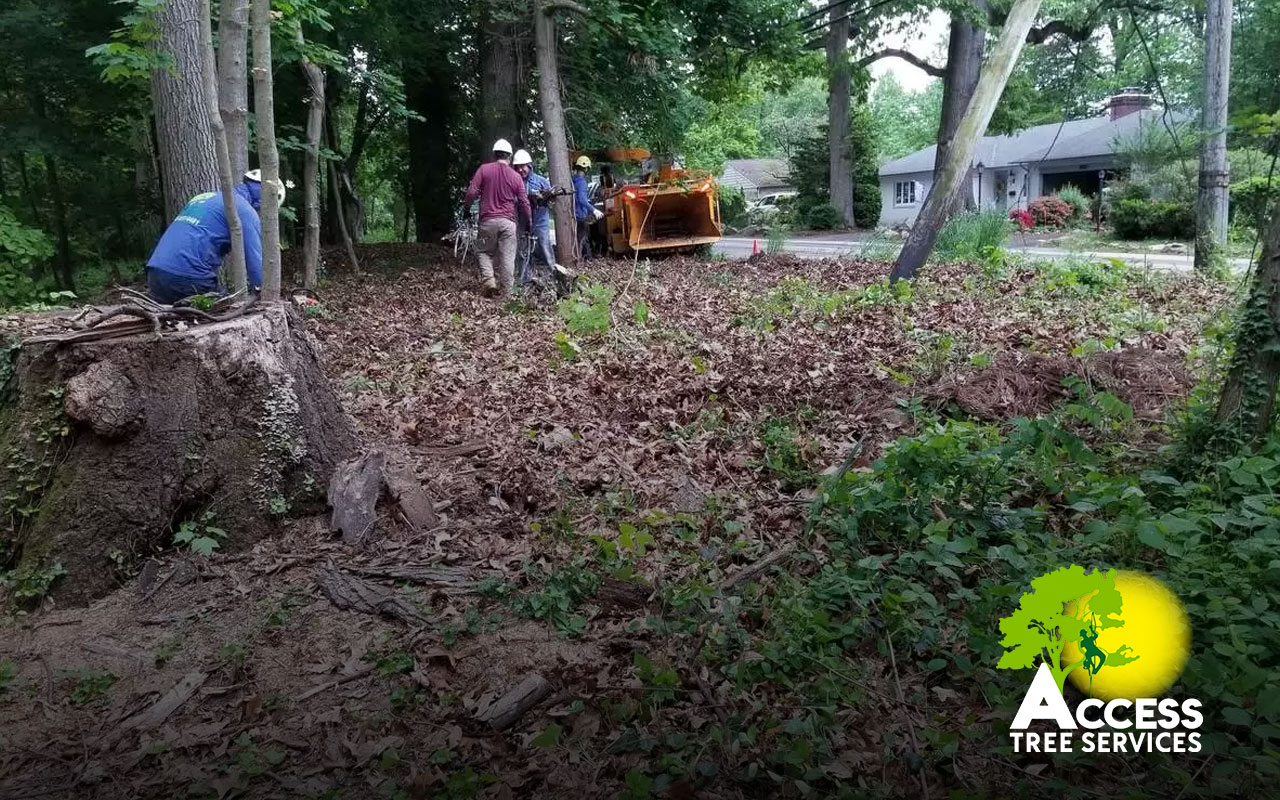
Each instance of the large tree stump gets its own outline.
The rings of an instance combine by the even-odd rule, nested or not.
[[[316,347],[295,310],[279,304],[234,320],[177,331],[74,344],[24,343],[17,355],[8,389],[0,388],[0,571],[15,568],[34,576],[60,563],[67,573],[55,590],[60,601],[87,601],[114,587],[113,571],[171,543],[173,533],[188,519],[226,531],[225,551],[253,542],[271,528],[271,519],[294,511],[323,509],[324,491],[335,465],[356,449],[354,429],[319,366]]]

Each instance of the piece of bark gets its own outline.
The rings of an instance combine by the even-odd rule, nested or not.
[[[717,591],[723,592],[735,586],[760,574],[772,566],[791,556],[795,550],[795,545],[787,545],[757,562],[742,569],[733,575],[724,579],[716,585]]]
[[[127,733],[131,731],[145,732],[156,729],[193,696],[195,695],[208,677],[207,673],[193,672],[187,674],[157,701],[147,708],[125,719],[112,731],[104,736],[99,742],[100,747],[109,748],[118,742]]]
[[[617,578],[609,577],[604,580],[596,593],[595,598],[603,609],[624,612],[632,612],[640,610],[646,606],[652,591],[651,587],[639,582],[622,580]]]
[[[423,447],[419,449],[426,455],[441,458],[459,457],[476,454],[489,449],[489,444],[481,439],[455,446],[445,446]]]
[[[151,653],[124,644],[109,638],[104,637],[84,642],[80,645],[88,652],[128,662],[136,669],[152,661],[153,657]]]
[[[447,592],[465,592],[475,588],[476,580],[469,566],[454,566],[439,564],[411,564],[392,564],[348,567],[346,571],[369,577],[405,581]]]
[[[336,608],[370,614],[381,614],[412,625],[425,625],[429,621],[414,606],[394,591],[354,576],[348,575],[331,568],[325,568],[318,573],[316,579],[321,592]]]
[[[528,711],[552,693],[552,685],[541,676],[535,673],[530,673],[515,687],[507,692],[487,707],[477,713],[476,719],[496,731],[506,730]]]
[[[363,457],[343,462],[335,471],[329,487],[328,501],[332,509],[330,529],[341,532],[344,543],[359,547],[376,521],[376,506],[382,490],[385,454],[380,451],[375,451]]]
[[[416,532],[433,529],[438,525],[439,519],[435,511],[433,502],[418,480],[409,469],[401,467],[397,468],[388,467],[384,471],[385,484],[391,497],[396,501],[408,525]]]

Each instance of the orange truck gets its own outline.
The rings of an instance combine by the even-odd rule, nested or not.
[[[594,230],[597,243],[603,243],[611,254],[621,256],[638,254],[653,255],[691,252],[716,244],[722,237],[723,231],[716,180],[709,174],[699,174],[676,167],[670,160],[655,159],[647,150],[631,148],[612,148],[602,151],[573,153],[573,159],[586,154],[600,173],[600,178],[592,199],[604,214]]]

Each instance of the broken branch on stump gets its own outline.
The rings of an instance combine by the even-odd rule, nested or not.
[[[509,727],[528,711],[552,693],[552,685],[537,673],[530,673],[515,687],[507,692],[487,707],[477,713],[476,718],[479,722],[486,724],[495,731],[501,731]]]
[[[376,508],[384,482],[385,453],[375,451],[363,457],[347,461],[337,467],[331,480],[328,493],[328,501],[332,509],[330,529],[341,532],[344,543],[359,547],[376,520]]]

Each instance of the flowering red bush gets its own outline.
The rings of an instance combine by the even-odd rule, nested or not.
[[[1059,228],[1066,227],[1071,221],[1074,210],[1071,204],[1055,196],[1048,196],[1035,199],[1029,205],[1029,211],[1033,217],[1037,226],[1052,228]]]
[[[1010,210],[1009,217],[1018,227],[1022,231],[1028,231],[1035,227],[1035,218],[1031,212],[1026,209],[1015,209]]]

